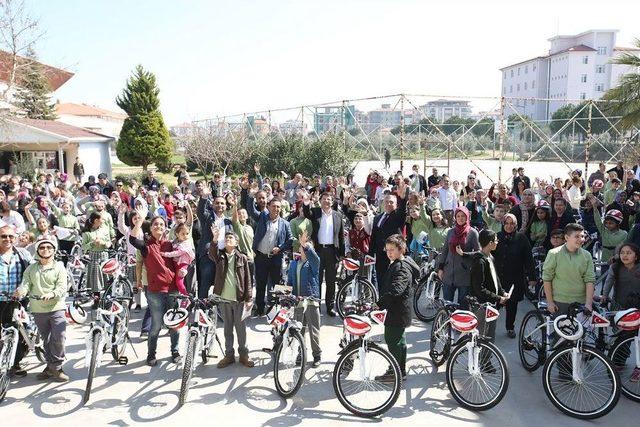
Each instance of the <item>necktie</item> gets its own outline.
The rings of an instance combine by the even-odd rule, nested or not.
[[[386,221],[388,214],[386,213],[384,213],[378,223],[378,226],[379,228],[383,226]]]

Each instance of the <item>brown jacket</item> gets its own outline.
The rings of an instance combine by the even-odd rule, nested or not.
[[[237,301],[248,302],[252,301],[252,290],[251,277],[248,260],[247,256],[236,249],[231,256],[235,256],[235,270],[237,286],[236,292]],[[228,256],[225,250],[218,250],[217,245],[213,243],[209,249],[209,256],[216,264],[216,269],[213,293],[217,295],[221,295],[224,285],[228,267],[227,258]]]

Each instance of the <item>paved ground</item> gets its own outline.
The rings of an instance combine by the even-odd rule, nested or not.
[[[344,409],[335,398],[331,378],[341,332],[338,321],[323,316],[321,343],[323,347],[323,363],[319,369],[307,371],[306,380],[298,394],[289,401],[282,400],[274,390],[270,356],[259,350],[270,345],[270,336],[264,319],[251,319],[249,337],[251,356],[256,362],[256,368],[248,369],[236,364],[222,370],[215,367],[216,360],[197,368],[187,405],[177,408],[181,371],[168,360],[168,336],[161,336],[158,367],[152,368],[145,366],[146,344],[134,334],[134,343],[138,358],[129,348],[130,363],[126,366],[116,365],[109,355],[105,355],[105,363],[99,368],[91,400],[86,406],[81,406],[81,398],[85,386],[84,337],[88,327],[69,327],[67,363],[63,367],[73,380],[65,384],[38,382],[34,376],[42,369],[33,355],[27,358],[29,374],[26,378],[13,381],[7,397],[0,407],[0,416],[5,420],[20,421],[20,425],[81,425],[136,425],[148,423],[185,426],[184,422],[194,422],[202,425],[267,426],[322,425],[338,423],[348,425],[439,425],[443,423],[453,426],[482,424],[495,426],[577,426],[581,422],[564,416],[547,399],[543,391],[540,371],[529,375],[521,366],[517,354],[517,342],[505,337],[502,319],[498,319],[498,345],[503,349],[510,367],[511,382],[507,395],[498,406],[484,413],[475,413],[459,408],[449,394],[444,377],[444,366],[437,372],[428,359],[428,327],[416,321],[408,331],[409,353],[409,377],[395,406],[381,418],[370,420],[356,418]],[[639,405],[621,396],[618,406],[607,416],[590,424],[597,426],[635,425]],[[140,314],[135,314],[131,329],[138,331]],[[523,301],[521,315],[531,306]]]

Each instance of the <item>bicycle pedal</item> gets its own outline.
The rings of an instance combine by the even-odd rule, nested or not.
[[[127,365],[128,363],[128,357],[124,356],[118,358],[117,362],[121,365]]]

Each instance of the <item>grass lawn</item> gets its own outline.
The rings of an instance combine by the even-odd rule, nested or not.
[[[129,166],[121,162],[114,157],[112,160],[112,173],[113,177],[120,175],[128,175],[141,174],[144,168],[137,166]],[[156,175],[159,181],[169,185],[169,189],[177,184],[176,178],[173,176],[173,172],[167,173],[162,173],[156,170]],[[175,154],[172,159],[172,162],[178,164],[185,164],[185,159],[183,155]],[[190,175],[192,181],[204,179],[203,175],[191,172]],[[155,169],[155,165],[150,165],[149,168]]]

